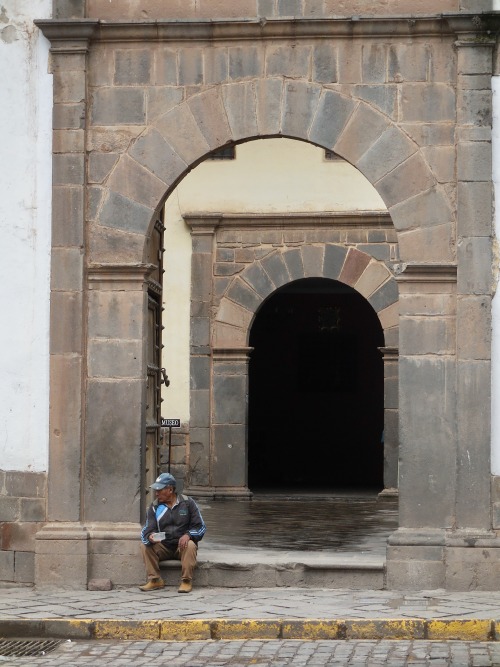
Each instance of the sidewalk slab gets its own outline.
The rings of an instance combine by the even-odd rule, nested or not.
[[[500,637],[500,602],[495,592],[454,593],[441,590],[413,592],[316,588],[318,589],[274,588],[200,588],[187,595],[180,595],[172,588],[146,593],[131,588],[108,591],[72,591],[48,592],[25,588],[0,588],[0,637],[47,637],[73,639],[118,639],[173,640],[180,641],[218,639],[414,639],[480,641],[498,641]]]

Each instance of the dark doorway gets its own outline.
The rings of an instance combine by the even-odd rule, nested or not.
[[[383,362],[379,348],[384,345],[383,331],[376,313],[366,299],[353,289],[337,281],[325,279],[306,279],[293,282],[276,292],[260,307],[251,330],[250,344],[254,349],[251,355],[249,370],[249,486],[251,490],[303,489],[318,490],[383,488],[383,431],[384,409]]]

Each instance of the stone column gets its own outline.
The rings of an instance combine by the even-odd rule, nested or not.
[[[384,489],[380,495],[386,496],[397,495],[398,482],[399,454],[399,426],[398,403],[398,369],[399,353],[398,348],[389,347],[380,348],[384,363]]]
[[[186,485],[191,493],[198,495],[212,495],[213,483],[211,469],[212,448],[211,427],[211,354],[210,328],[213,286],[213,264],[215,233],[219,220],[216,216],[214,219],[189,219],[192,237],[191,303],[190,336],[190,439]]]
[[[185,220],[191,228],[192,242],[191,308],[190,399],[190,440],[187,481],[188,492],[196,495],[250,497],[247,485],[247,423],[248,363],[250,348],[234,348],[212,349],[211,331],[213,305],[219,295],[214,294],[214,265],[216,242],[215,232],[221,221],[220,215],[214,214],[200,217],[190,216]]]
[[[147,279],[154,266],[146,264],[126,265],[91,265],[88,272],[88,336],[85,441],[83,456],[83,516],[89,535],[89,579],[109,579],[117,585],[140,581],[143,575],[139,555],[140,522],[144,519],[141,509],[142,449],[145,445],[147,368],[148,310],[148,290]]]
[[[213,409],[212,420],[213,444],[212,482],[216,496],[250,497],[251,493],[248,489],[247,441],[248,423],[248,368],[249,358],[252,348],[236,348],[232,349],[213,349]]]
[[[147,363],[147,277],[152,269],[152,265],[94,265],[89,268],[87,385],[84,462],[84,518],[86,523],[99,522],[127,523],[140,521],[141,473],[141,448],[145,441],[145,418]]]
[[[35,583],[39,586],[87,587],[87,532],[82,525],[81,486],[83,387],[83,362],[85,327],[84,264],[85,119],[86,109],[86,78],[88,41],[94,25],[82,27],[77,40],[58,39],[57,26],[52,36],[50,26],[45,26],[44,34],[52,39],[51,56],[54,81],[53,134],[53,178],[50,367],[50,416],[47,524],[37,535],[35,566]]]
[[[456,43],[458,59],[457,86],[457,248],[458,264],[457,287],[457,478],[455,527],[447,535],[446,568],[446,587],[450,589],[467,590],[474,588],[491,589],[492,585],[498,587],[497,576],[500,558],[496,537],[491,531],[491,446],[490,442],[491,372],[491,334],[492,254],[492,165],[491,142],[492,105],[491,84],[494,43],[470,34],[460,36]]]
[[[390,537],[387,558],[387,584],[389,588],[429,589],[441,587],[444,583],[444,551],[445,529],[454,525],[455,515],[456,462],[456,409],[455,392],[456,370],[455,354],[456,270],[454,266],[440,265],[408,265],[398,277],[400,296],[399,412],[400,416],[399,441],[400,461],[399,474],[400,528]]]
[[[494,42],[481,43],[472,35],[461,37],[456,43],[458,55],[457,146],[457,242],[458,262],[457,285],[457,390],[458,448],[456,524],[458,528],[487,530],[491,527],[490,512],[490,410],[491,346],[492,235],[492,181],[491,126],[492,113],[491,84]]]

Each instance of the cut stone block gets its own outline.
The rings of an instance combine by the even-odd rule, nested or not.
[[[282,133],[288,137],[307,139],[309,127],[310,127],[316,112],[321,89],[318,85],[306,83],[301,81],[287,81],[284,87],[284,96],[282,114]]]
[[[318,105],[316,115],[308,137],[311,141],[325,148],[332,149],[335,145],[355,107],[355,103],[350,99],[336,92],[327,90],[322,95]]]

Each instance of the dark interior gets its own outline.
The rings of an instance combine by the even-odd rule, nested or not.
[[[304,279],[292,283],[274,293],[260,308],[251,330],[250,344],[254,349],[251,355],[249,371],[249,487],[252,491],[292,489],[290,490],[383,489],[383,420],[384,396],[382,355],[377,348],[384,345],[383,331],[376,313],[366,299],[353,289],[337,281],[325,279]]]

